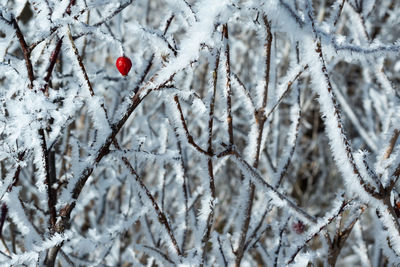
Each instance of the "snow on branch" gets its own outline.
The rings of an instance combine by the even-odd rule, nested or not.
[[[400,2],[391,0],[337,1],[305,0],[240,1],[232,0],[126,0],[122,1],[72,0],[38,0],[34,1],[1,1],[0,7],[0,263],[6,266],[28,265],[49,266],[274,266],[295,265],[394,266],[400,264],[400,161],[399,72],[400,32],[397,26],[400,15]]]

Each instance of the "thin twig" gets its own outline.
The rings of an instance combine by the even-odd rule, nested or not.
[[[264,14],[263,19],[264,25],[266,29],[267,35],[265,44],[264,44],[266,56],[265,69],[265,81],[263,99],[262,104],[262,108],[265,108],[267,104],[270,77],[271,57],[271,48],[273,37],[272,38],[271,26],[266,16]]]
[[[279,259],[279,255],[281,248],[283,239],[283,235],[290,218],[289,216],[286,221],[284,225],[280,228],[279,235],[279,241],[278,246],[277,246],[275,251],[274,252],[275,256],[274,261],[274,267],[277,267],[278,259]]]
[[[227,122],[228,126],[229,142],[229,146],[233,146],[234,142],[233,129],[232,109],[231,98],[232,94],[231,83],[231,76],[230,57],[229,38],[228,29],[228,25],[224,23],[222,31],[224,46],[225,63],[226,79],[226,90],[227,112]]]
[[[42,160],[43,168],[45,172],[45,182],[47,186],[48,201],[48,208],[50,215],[49,220],[50,232],[53,233],[55,232],[55,227],[57,218],[57,214],[55,206],[57,201],[56,198],[56,193],[53,188],[53,182],[54,182],[51,178],[50,174],[49,153],[46,142],[45,134],[43,128],[42,128],[38,131],[41,144]]]
[[[272,197],[276,198],[285,203],[287,207],[293,210],[297,214],[305,219],[308,223],[313,224],[317,222],[316,218],[312,216],[303,210],[299,207],[291,200],[287,197],[281,193],[274,187],[264,180],[264,178],[259,174],[257,170],[248,163],[241,157],[237,151],[233,150],[234,151],[230,151],[230,156],[238,165],[246,175],[254,184],[258,184],[260,189],[265,189],[266,191],[271,193]]]
[[[189,229],[189,209],[188,202],[187,173],[186,169],[184,166],[183,155],[182,146],[176,129],[174,127],[174,132],[177,140],[177,144],[179,155],[180,155],[179,160],[180,167],[183,173],[183,177],[182,190],[184,198],[185,214],[185,220],[184,218],[185,223],[182,240],[181,249],[183,251],[185,251],[185,245],[187,237],[187,233]]]
[[[333,239],[330,243],[329,251],[328,262],[330,266],[334,267],[341,250],[343,247],[353,228],[355,224],[359,219],[364,210],[364,209],[360,208],[361,211],[353,220],[348,226],[347,228],[343,229],[338,228],[335,235]]]
[[[315,24],[311,10],[311,7],[307,7],[308,9],[308,17],[311,22],[314,35],[317,41],[315,50],[322,65],[321,71],[324,76],[327,83],[327,90],[332,102],[334,110],[334,115],[340,132],[341,140],[345,148],[346,152],[346,156],[349,163],[360,185],[366,192],[378,200],[383,198],[384,191],[382,186],[380,186],[378,191],[374,186],[369,183],[367,183],[361,175],[355,162],[349,142],[345,135],[344,128],[342,124],[341,114],[339,109],[337,105],[336,99],[334,95],[333,88],[331,84],[324,57],[322,52],[322,48],[321,41],[318,37]]]
[[[262,226],[265,218],[268,213],[270,210],[269,201],[267,205],[266,205],[267,207],[264,212],[259,221],[257,225],[254,229],[252,234],[247,239],[246,243],[244,247],[244,251],[247,251],[249,248],[254,246],[259,238],[260,240],[261,235],[258,235],[258,233]],[[252,242],[253,240],[257,240],[254,242],[252,243]],[[250,246],[251,242],[253,246]]]
[[[174,98],[177,108],[180,114],[180,118],[185,132],[188,143],[190,144],[199,152],[206,155],[212,156],[213,155],[208,153],[210,152],[203,150],[200,146],[196,144],[191,134],[189,133],[188,128],[185,121],[182,109],[180,103],[179,98],[176,94],[174,97]]]
[[[78,49],[77,49],[74,41],[71,34],[70,28],[68,27],[67,35],[71,43],[72,49],[77,59],[78,63],[83,75],[84,75],[84,79],[88,87],[89,92],[92,97],[94,96],[94,92],[90,81],[84,65],[82,59],[79,54]]]
[[[69,222],[71,214],[76,205],[76,202],[81,192],[89,177],[93,171],[95,166],[101,161],[103,157],[109,153],[109,149],[115,138],[118,133],[124,125],[134,110],[138,107],[145,97],[149,95],[153,91],[158,90],[163,87],[172,79],[174,75],[171,75],[168,79],[162,82],[154,87],[148,88],[149,84],[145,84],[137,93],[132,96],[130,103],[128,107],[119,120],[111,126],[112,131],[102,144],[100,145],[98,149],[93,156],[92,164],[87,164],[85,168],[78,174],[77,182],[73,186],[71,194],[71,202],[62,207],[59,212],[61,219],[57,224],[57,231],[62,232],[69,226]],[[152,81],[153,77],[149,80]]]
[[[135,95],[137,93],[140,87],[143,83],[152,66],[155,54],[153,53],[148,61],[144,71],[139,80],[139,81],[133,91],[134,91]]]
[[[333,25],[334,25],[335,27],[338,22],[342,13],[343,8],[345,3],[345,0],[342,0],[341,4],[339,5],[338,12],[336,13]]]
[[[206,229],[205,233],[202,240],[203,245],[202,256],[202,266],[205,262],[207,250],[206,247],[210,237],[214,219],[214,203],[216,196],[215,190],[214,175],[213,162],[211,157],[209,157],[207,164],[209,180],[209,188],[211,196],[210,205],[210,211],[207,218]],[[207,152],[212,155],[214,152],[212,142],[213,132],[214,112],[216,92],[217,90],[218,73],[220,58],[220,51],[218,50],[215,56],[215,65],[213,73],[213,83],[212,81],[213,88],[213,92],[210,104],[209,112],[208,129],[208,147]]]
[[[164,29],[163,34],[165,36],[168,30],[171,23],[175,16],[173,15],[172,14],[168,20],[167,19],[166,25]]]
[[[267,120],[271,114],[272,114],[282,101],[286,95],[287,95],[291,88],[291,87],[295,81],[299,78],[304,71],[308,69],[308,65],[305,65],[303,69],[297,73],[295,77],[287,83],[287,86],[285,90],[279,98],[278,100],[267,114],[265,116]]]
[[[16,20],[17,19],[13,18],[12,19],[11,23],[14,28],[16,32],[17,37],[20,43],[21,48],[24,56],[26,68],[27,68],[28,77],[30,82],[29,88],[33,90],[33,82],[35,79],[32,64],[30,57],[31,51],[28,46]]]
[[[262,105],[259,109],[255,110],[254,115],[256,123],[257,131],[256,148],[255,152],[253,156],[253,167],[256,168],[258,167],[259,158],[260,154],[262,137],[266,118],[264,114],[264,111],[267,104],[270,79],[271,50],[272,40],[272,34],[270,25],[266,16],[263,16],[263,20],[265,28],[267,32],[267,36],[264,44],[266,54],[264,90],[263,95]],[[244,210],[245,208],[244,220],[242,225],[238,248],[237,247],[236,253],[235,266],[239,267],[244,254],[247,234],[250,222],[253,203],[255,192],[255,186],[253,182],[249,181],[249,185],[248,189],[249,191],[248,198],[245,203]]]
[[[282,182],[283,178],[286,174],[295,150],[296,148],[297,140],[299,136],[299,131],[301,119],[301,115],[300,98],[300,89],[298,88],[297,102],[298,108],[299,106],[297,117],[295,129],[296,133],[295,134],[295,139],[293,143],[293,145],[290,149],[289,155],[286,159],[286,161],[283,166],[279,174],[278,173],[279,180],[278,178],[277,188]]]
[[[386,149],[384,154],[383,159],[388,159],[390,156],[392,152],[400,134],[400,131],[398,129],[394,129],[393,132],[392,136],[389,142],[389,144]]]
[[[224,263],[224,266],[228,266],[228,264],[225,256],[223,251],[220,239],[220,236],[218,236],[217,239],[219,246],[219,250]]]
[[[45,83],[44,87],[41,89],[47,97],[48,95],[48,90],[50,78],[57,60],[62,44],[62,38],[60,38],[57,43],[55,48],[50,57],[50,62],[48,67],[46,71],[46,75],[44,79]]]
[[[316,236],[340,214],[344,211],[345,207],[350,203],[347,201],[343,200],[341,205],[337,213],[333,214],[330,218],[328,218],[327,222],[323,224],[307,238],[303,244],[297,247],[294,253],[289,257],[289,261],[286,263],[289,264],[293,263],[294,260],[297,255],[301,250],[301,249],[305,247],[306,244]]]
[[[132,166],[129,161],[126,157],[122,157],[122,160],[130,172],[134,177],[135,180],[140,186],[144,191],[147,197],[151,202],[158,219],[163,228],[164,226],[169,237],[170,238],[174,248],[178,255],[181,255],[181,251],[179,247],[175,237],[169,224],[166,216],[163,211],[161,211],[155,199],[151,193],[141,179]],[[114,145],[117,149],[121,149],[115,139],[114,141]]]
[[[115,16],[119,14],[121,12],[127,7],[131,4],[132,4],[134,0],[128,0],[128,1],[122,4],[118,7],[109,15],[105,18],[98,22],[92,25],[92,26],[97,27],[110,20]]]
[[[158,254],[165,260],[169,263],[175,265],[175,262],[170,259],[167,254],[166,254],[159,250],[154,247],[146,246],[148,245],[143,245],[144,248],[148,249],[157,253]]]
[[[251,96],[249,91],[247,90],[245,85],[244,84],[240,79],[236,73],[233,73],[233,76],[235,80],[236,80],[239,85],[239,87],[242,91],[243,93],[251,104],[252,106],[253,111],[255,111],[255,105],[253,100]]]

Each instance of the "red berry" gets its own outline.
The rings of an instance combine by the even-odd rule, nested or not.
[[[397,217],[400,218],[400,202],[399,200],[395,202],[394,210]]]
[[[294,230],[297,234],[302,234],[304,232],[305,228],[305,226],[302,221],[298,220],[297,222],[293,222],[292,226]]]
[[[126,76],[130,70],[132,66],[132,64],[131,60],[127,57],[123,56],[124,57],[119,57],[116,62],[116,66],[120,73],[124,76]]]

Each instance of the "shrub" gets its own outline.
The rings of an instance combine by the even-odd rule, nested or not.
[[[320,265],[375,266],[400,264],[400,204],[398,181],[400,174],[400,152],[398,138],[400,133],[399,100],[399,38],[398,21],[400,10],[398,1],[321,1],[155,0],[94,1],[82,0],[58,1],[1,1],[0,5],[0,158],[1,162],[0,261],[3,265],[92,266],[193,266]],[[124,78],[115,67],[116,59],[123,56],[130,58],[133,67]]]

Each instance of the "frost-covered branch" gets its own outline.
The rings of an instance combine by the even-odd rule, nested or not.
[[[74,266],[176,266],[260,266],[309,265],[394,266],[400,264],[400,211],[399,70],[400,32],[397,26],[400,15],[400,2],[391,0],[373,1],[274,0],[268,1],[190,0],[130,0],[118,1],[70,0],[64,1],[37,0],[33,1],[3,1],[0,7],[0,261],[3,265]]]

